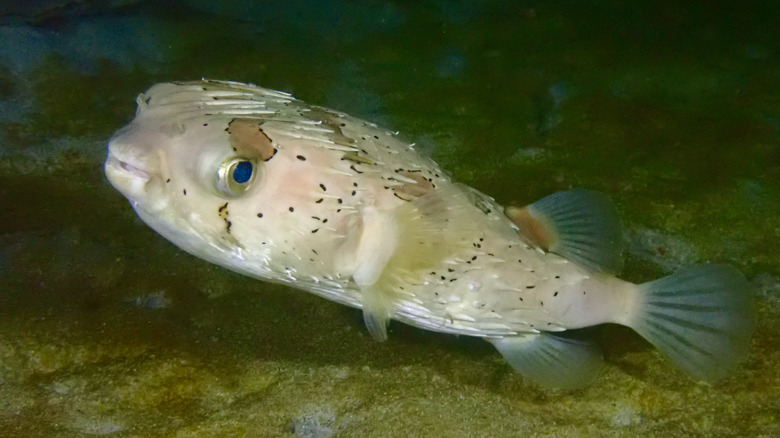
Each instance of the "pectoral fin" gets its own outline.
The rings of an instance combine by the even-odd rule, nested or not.
[[[392,294],[383,293],[376,285],[362,289],[363,303],[363,316],[364,322],[369,333],[375,340],[381,342],[387,340],[387,327],[390,319],[391,305],[387,300]]]
[[[353,277],[361,290],[364,320],[369,331],[376,340],[386,340],[386,327],[400,299],[411,299],[411,292],[403,287],[421,280],[422,274],[443,263],[446,258],[455,256],[468,248],[480,231],[475,225],[474,215],[479,214],[457,185],[447,185],[428,192],[389,211],[374,209],[366,210],[363,215],[363,233],[357,254],[357,267]]]

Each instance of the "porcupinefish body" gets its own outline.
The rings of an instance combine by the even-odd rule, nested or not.
[[[385,340],[389,318],[432,331],[482,337],[493,344],[516,370],[546,386],[578,387],[597,374],[601,354],[591,342],[567,335],[564,331],[612,322],[633,328],[694,377],[712,379],[725,375],[747,347],[751,328],[744,277],[730,266],[700,265],[639,286],[614,277],[621,265],[620,227],[612,206],[602,195],[582,190],[561,191],[526,207],[504,209],[487,195],[456,182],[396,133],[336,111],[306,104],[285,93],[236,82],[203,80],[192,82],[158,84],[139,96],[135,119],[111,138],[104,170],[111,184],[127,198],[141,219],[158,233],[191,254],[240,273],[302,289],[343,304],[362,309],[366,326],[375,339]]]

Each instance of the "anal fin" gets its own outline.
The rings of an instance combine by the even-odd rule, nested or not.
[[[601,366],[601,353],[593,344],[588,341],[559,336],[543,332],[538,334],[526,334],[488,339],[498,350],[512,367],[526,377],[543,386],[555,388],[570,389],[581,388],[591,382],[597,375]]]

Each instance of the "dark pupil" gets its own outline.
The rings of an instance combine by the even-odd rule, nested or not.
[[[246,183],[251,178],[253,169],[252,163],[248,161],[240,161],[235,167],[233,173],[233,177],[234,181],[240,184]]]

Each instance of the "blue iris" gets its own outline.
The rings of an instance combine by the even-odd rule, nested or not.
[[[245,183],[250,180],[253,172],[253,164],[249,161],[242,161],[237,163],[232,174],[233,180],[237,183],[241,184]]]

